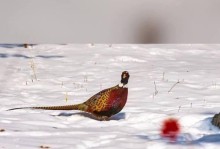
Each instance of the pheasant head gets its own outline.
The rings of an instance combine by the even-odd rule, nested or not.
[[[123,71],[121,75],[121,82],[122,86],[125,86],[128,82],[130,76],[128,72],[127,71]]]

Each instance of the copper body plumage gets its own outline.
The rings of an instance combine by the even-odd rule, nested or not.
[[[79,110],[87,112],[92,114],[99,120],[108,120],[111,116],[116,114],[120,112],[126,104],[128,95],[128,88],[125,86],[128,82],[129,77],[130,77],[128,72],[124,71],[121,75],[121,82],[117,85],[113,87],[106,89],[105,89],[94,95],[86,101],[80,104],[63,106],[53,106],[33,107],[26,107],[10,109],[11,110],[31,108],[31,109],[35,109],[54,110]]]

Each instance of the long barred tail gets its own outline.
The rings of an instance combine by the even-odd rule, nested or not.
[[[35,109],[50,110],[78,110],[85,111],[87,110],[87,106],[84,104],[75,104],[77,105],[73,105],[59,106],[49,106],[35,107],[25,107],[15,108],[7,110],[8,111],[22,109]]]

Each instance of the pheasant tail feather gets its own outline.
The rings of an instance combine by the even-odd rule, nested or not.
[[[77,105],[73,105],[59,106],[49,106],[35,107],[23,107],[19,108],[9,109],[10,112],[10,110],[25,109],[35,109],[50,110],[77,110],[86,111],[88,107],[84,104],[75,104]]]

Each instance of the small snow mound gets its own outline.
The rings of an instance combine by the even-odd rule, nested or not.
[[[128,56],[117,56],[116,58],[112,59],[109,60],[115,62],[121,61],[124,62],[136,62],[143,63],[147,61],[144,60],[135,58]]]
[[[213,118],[212,119],[211,123],[215,126],[220,128],[220,112],[219,114],[215,114]]]
[[[176,53],[177,49],[174,49],[164,50],[160,48],[152,48],[148,49],[148,53],[151,55],[156,56],[158,55],[159,56],[163,55],[161,56],[166,55],[174,55]]]
[[[213,132],[213,133],[220,132],[220,131],[216,126],[212,125],[211,120],[213,119],[211,118],[207,118],[203,120],[202,120],[196,124],[195,125],[194,127],[198,127],[196,128],[202,131]]]

